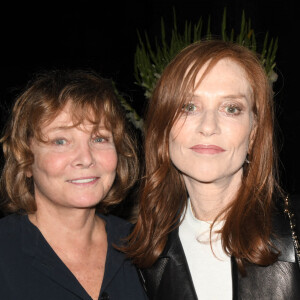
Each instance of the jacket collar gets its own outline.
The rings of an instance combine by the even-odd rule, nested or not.
[[[157,289],[162,287],[159,286],[164,273],[166,270],[166,276],[172,276],[167,268],[172,264],[176,270],[176,276],[180,277],[179,281],[183,282],[184,288],[189,297],[188,299],[197,299],[197,297],[184,252],[178,233],[178,227],[170,233],[165,247],[157,262],[155,264],[151,269],[150,274],[153,273],[153,269],[155,269],[155,283],[152,276],[148,274],[146,269],[143,273],[148,283],[149,290],[157,292]],[[288,220],[283,213],[278,212],[274,214],[273,223],[273,229],[272,227],[273,236],[271,240],[272,244],[280,251],[279,261],[290,262],[295,262],[296,260],[292,237],[291,236]],[[238,299],[239,272],[235,258],[231,256],[233,300]]]
[[[105,265],[105,272],[101,289],[101,293],[108,286],[116,274],[123,264],[126,259],[125,255],[119,251],[115,249],[113,245],[120,246],[124,242],[123,240],[129,233],[130,228],[131,224],[127,223],[127,226],[117,218],[113,216],[98,215],[105,220],[106,224],[107,239],[108,245],[106,260]]]
[[[50,246],[41,233],[37,227],[30,222],[27,215],[22,216],[21,224],[21,228],[22,250],[24,254],[30,256],[32,263],[32,267],[45,276],[56,282],[63,287],[83,299],[88,299],[89,296],[84,289],[78,282],[76,278],[61,260]]]
[[[156,294],[160,295],[159,299],[193,299],[197,300],[197,296],[184,252],[178,233],[178,227],[169,234],[167,242],[163,252],[155,264],[150,269],[146,269],[141,272],[143,274],[147,283],[148,290],[148,295],[151,299],[155,299]],[[185,288],[176,289],[176,295],[169,294],[173,289],[167,285],[171,282],[171,285],[177,284]],[[176,272],[175,283],[171,280],[161,280],[166,270],[166,277],[172,277],[172,273]],[[150,275],[155,273],[155,276]]]
[[[57,255],[45,239],[37,227],[30,222],[27,215],[20,216],[21,220],[21,236],[22,250],[25,255],[29,256],[32,261],[32,266],[49,278],[83,299],[90,299],[90,297],[85,290],[79,283],[76,278]],[[106,222],[106,227],[108,246],[105,267],[105,272],[101,289],[101,291],[107,287],[125,260],[125,255],[113,248],[113,244],[120,245],[120,236],[125,237],[128,232],[128,227],[124,226],[124,222],[117,222],[115,225],[115,218],[111,216],[98,215]]]

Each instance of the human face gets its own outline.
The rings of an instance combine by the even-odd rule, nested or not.
[[[191,102],[184,105],[182,114],[173,126],[170,133],[169,144],[170,157],[173,163],[182,173],[185,181],[187,185],[192,182],[212,183],[241,182],[242,173],[243,167],[255,125],[252,109],[252,90],[249,82],[246,78],[246,73],[238,64],[231,60],[222,58],[205,77],[194,93]],[[198,74],[196,82],[201,78],[206,66],[204,66]]]
[[[117,164],[117,155],[111,132],[102,125],[97,133],[93,133],[93,125],[89,123],[83,124],[78,127],[70,127],[73,125],[69,111],[68,104],[65,109],[48,125],[42,128],[42,134],[50,141],[45,143],[32,139],[31,147],[34,157],[34,161],[29,175],[33,175],[35,200],[38,209],[51,206],[57,208],[90,208],[95,206],[103,199],[110,189],[113,183],[115,177]]]

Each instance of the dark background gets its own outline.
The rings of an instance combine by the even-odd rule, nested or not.
[[[7,117],[8,111],[13,100],[31,77],[34,72],[45,69],[58,67],[77,68],[91,68],[114,80],[119,91],[123,93],[140,115],[142,115],[146,102],[141,88],[135,84],[134,73],[134,55],[137,44],[137,29],[142,33],[145,29],[151,37],[160,33],[160,19],[164,18],[167,29],[173,26],[173,6],[176,11],[179,30],[183,28],[185,19],[195,24],[202,15],[205,25],[210,14],[212,32],[217,35],[220,31],[223,9],[227,6],[227,27],[239,31],[242,12],[244,9],[246,18],[250,18],[259,46],[268,30],[271,37],[279,37],[279,46],[276,59],[278,79],[274,85],[276,109],[276,114],[278,122],[277,131],[280,147],[280,168],[283,187],[289,192],[299,192],[300,186],[298,141],[300,125],[300,106],[298,97],[298,77],[299,70],[296,66],[298,51],[296,47],[299,29],[297,17],[299,12],[296,8],[296,0],[236,0],[226,1],[202,0],[194,1],[186,0],[176,1],[140,0],[138,1],[107,2],[101,1],[94,2],[83,1],[60,4],[50,1],[31,6],[12,3],[1,8],[0,25],[1,52],[0,57],[1,88],[0,93],[0,104],[1,130]]]

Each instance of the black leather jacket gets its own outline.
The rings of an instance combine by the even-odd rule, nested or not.
[[[232,266],[233,294],[233,299],[258,299],[287,300],[300,299],[300,278],[299,261],[297,260],[289,217],[283,213],[277,213],[273,219],[274,221],[273,230],[278,237],[273,243],[280,250],[281,254],[278,261],[271,265],[266,267],[255,265],[247,266],[247,277],[242,277],[238,271],[236,262],[234,257],[231,258]],[[183,248],[178,235],[178,228],[169,234],[167,243],[165,249],[156,262],[151,268],[140,270],[144,285],[150,300],[198,300],[195,290]],[[296,222],[300,223],[300,216],[297,218],[300,206],[299,200],[296,204],[295,215]]]

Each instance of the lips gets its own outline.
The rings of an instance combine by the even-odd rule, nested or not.
[[[220,147],[215,145],[211,145],[199,144],[200,145],[195,145],[190,148],[193,151],[202,154],[217,154],[221,153],[225,151],[224,149]]]
[[[81,178],[69,180],[67,180],[67,182],[75,184],[91,184],[98,180],[99,177],[89,177],[87,178]]]

